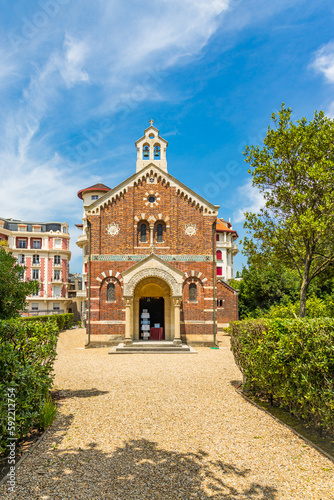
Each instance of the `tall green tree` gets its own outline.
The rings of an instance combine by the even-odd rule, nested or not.
[[[8,319],[14,317],[19,316],[19,311],[25,309],[25,302],[27,296],[38,291],[38,281],[33,281],[27,282],[23,281],[25,267],[18,264],[11,252],[7,251],[4,247],[0,247],[0,319]]]
[[[293,124],[291,117],[291,109],[282,104],[281,110],[272,116],[273,127],[269,127],[262,149],[258,146],[246,146],[244,154],[247,162],[251,167],[252,183],[264,196],[265,206],[258,214],[247,212],[245,226],[253,238],[245,237],[244,242],[244,252],[251,257],[268,255],[287,266],[296,269],[301,280],[300,295],[300,317],[306,316],[306,302],[309,285],[313,279],[333,266],[334,258],[334,121],[326,117],[323,112],[315,112],[314,119],[308,122],[304,117]]]

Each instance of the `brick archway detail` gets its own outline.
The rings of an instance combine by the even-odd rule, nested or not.
[[[97,281],[101,283],[107,278],[111,277],[115,278],[119,281],[122,286],[123,284],[123,278],[121,274],[121,273],[113,271],[114,270],[109,270],[105,272],[103,272],[97,277],[96,278]]]
[[[192,271],[186,272],[184,273],[184,277],[185,281],[189,279],[190,278],[196,278],[203,283],[207,281],[207,278],[201,272],[197,272],[194,270],[190,270]]]

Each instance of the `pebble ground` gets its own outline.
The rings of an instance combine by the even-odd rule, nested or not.
[[[58,345],[58,358],[55,365],[55,387],[60,395],[58,416],[44,437],[23,462],[17,471],[15,493],[9,493],[7,484],[0,486],[0,499],[82,500],[201,499],[334,500],[334,464],[268,415],[247,402],[235,392],[234,383],[241,380],[241,375],[234,362],[227,337],[222,337],[219,351],[200,346],[197,354],[146,354],[108,355],[108,348],[83,349],[85,335],[83,330],[69,330],[61,333]]]

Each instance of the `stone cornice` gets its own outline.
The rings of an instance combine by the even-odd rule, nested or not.
[[[190,255],[174,254],[172,255],[157,255],[161,260],[172,263],[175,262],[213,262],[213,256],[209,254],[205,255]],[[130,261],[138,262],[142,261],[148,257],[147,255],[133,254],[106,254],[102,255],[94,254],[90,256],[92,261]]]

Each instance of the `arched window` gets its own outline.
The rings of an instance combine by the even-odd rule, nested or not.
[[[197,287],[195,283],[190,283],[189,286],[189,301],[192,302],[196,302],[197,300]]]
[[[163,242],[163,224],[159,223],[157,225],[157,242]]]
[[[160,160],[160,145],[156,144],[155,146],[154,144],[154,159],[156,160]]]
[[[222,260],[222,253],[219,249],[216,253],[217,260]]]
[[[113,283],[109,283],[107,286],[107,302],[111,302],[115,301],[115,285]]]
[[[149,145],[144,145],[143,148],[143,160],[148,160],[149,158]]]
[[[142,223],[140,227],[140,241],[142,242],[146,242],[147,240],[147,227],[145,223]]]

